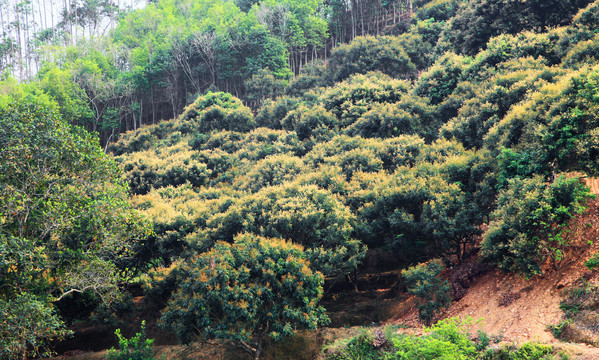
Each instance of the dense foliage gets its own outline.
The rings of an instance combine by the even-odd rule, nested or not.
[[[280,338],[302,327],[313,328],[324,320],[320,300],[323,278],[345,277],[357,287],[356,275],[369,249],[386,251],[403,271],[408,291],[422,298],[421,316],[430,322],[436,310],[448,303],[440,265],[456,266],[479,250],[482,262],[527,276],[540,275],[549,264],[558,267],[570,245],[563,231],[567,223],[586,206],[589,194],[579,177],[599,175],[599,35],[599,1],[433,0],[356,0],[349,2],[310,0],[162,0],[121,16],[108,36],[94,36],[48,50],[38,57],[40,68],[24,83],[3,74],[0,90],[0,310],[9,321],[0,327],[8,357],[40,348],[49,339],[67,334],[51,304],[76,291],[91,291],[109,302],[121,279],[152,268],[152,289],[167,304],[161,322],[186,342],[201,336],[235,339],[257,356],[262,337]],[[408,358],[439,338],[401,339]],[[0,64],[17,64],[5,45]],[[35,321],[48,325],[44,329],[25,325]]]
[[[0,306],[3,321],[0,325],[2,348],[1,357],[12,358],[17,354],[37,354],[46,350],[45,346],[51,339],[63,337],[66,333],[53,307],[54,303],[74,292],[89,292],[106,302],[112,301],[120,278],[135,271],[138,266],[136,252],[141,242],[150,232],[148,225],[127,203],[127,186],[114,162],[100,150],[97,138],[83,130],[67,124],[51,106],[38,103],[14,102],[0,108]]]
[[[541,273],[541,264],[549,258],[556,264],[563,260],[564,255],[563,251],[567,244],[564,238],[563,226],[574,214],[579,213],[584,209],[581,205],[588,194],[588,190],[576,178],[572,179],[558,178],[553,184],[546,184],[539,176],[528,179],[512,179],[504,190],[500,192],[497,202],[497,208],[491,215],[491,221],[483,240],[481,255],[488,260],[498,264],[500,268],[530,276]]]
[[[322,296],[323,275],[311,270],[302,247],[280,239],[261,237],[249,234],[241,234],[236,236],[233,244],[217,243],[212,250],[189,261],[182,269],[183,280],[179,289],[172,297],[162,315],[161,321],[164,327],[173,331],[184,342],[189,342],[199,335],[208,338],[222,338],[234,340],[255,359],[259,358],[263,339],[267,336],[277,340],[293,334],[298,327],[314,330],[318,325],[328,321],[323,308],[317,304]]]

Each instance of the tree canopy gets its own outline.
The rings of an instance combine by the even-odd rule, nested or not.
[[[173,330],[182,341],[188,342],[200,335],[207,338],[221,338],[234,340],[255,359],[259,359],[263,338],[270,337],[277,340],[294,334],[297,329],[304,328],[312,330],[328,321],[323,308],[317,304],[323,293],[323,277],[321,273],[312,271],[302,246],[276,238],[266,238],[249,234],[239,234],[232,243],[217,243],[212,250],[192,259],[182,269],[184,279],[179,289],[170,300],[162,315],[161,321],[164,327]]]
[[[137,266],[135,250],[150,232],[147,222],[127,203],[127,186],[115,164],[100,148],[96,137],[79,128],[67,124],[54,108],[38,103],[14,102],[0,108],[0,235],[1,239],[0,264],[0,304],[6,321],[0,324],[3,347],[9,353],[1,355],[36,353],[52,338],[63,337],[66,333],[51,304],[74,292],[90,292],[107,302],[112,301],[122,271],[134,271]]]

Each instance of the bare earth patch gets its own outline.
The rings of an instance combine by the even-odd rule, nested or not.
[[[564,314],[559,306],[564,294],[563,290],[569,288],[580,278],[584,276],[599,284],[599,275],[595,273],[591,274],[584,266],[584,262],[594,253],[599,252],[599,209],[597,201],[592,201],[584,214],[572,220],[568,227],[567,240],[574,244],[556,270],[553,264],[546,264],[544,275],[528,280],[517,275],[505,273],[499,270],[494,270],[483,275],[472,284],[463,298],[453,303],[441,316],[442,318],[455,317],[471,317],[475,320],[482,319],[479,327],[489,334],[502,336],[505,342],[521,343],[531,341],[546,343],[565,349],[576,359],[599,359],[599,349],[585,344],[560,343],[546,327],[560,323]],[[402,323],[409,326],[422,327],[417,317],[416,303],[411,299],[413,305],[401,313],[390,319],[388,323]]]

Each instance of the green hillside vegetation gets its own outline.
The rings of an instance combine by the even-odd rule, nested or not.
[[[48,341],[68,335],[60,317],[73,317],[69,306],[94,307],[122,302],[122,292],[131,282],[144,283],[146,295],[162,306],[160,325],[186,343],[209,338],[231,339],[257,360],[266,337],[276,340],[329,322],[320,300],[326,292],[324,280],[345,279],[354,289],[368,251],[382,248],[402,271],[406,289],[420,299],[420,318],[434,324],[438,310],[450,304],[450,285],[440,276],[475,255],[485,264],[526,277],[541,276],[548,265],[558,268],[568,259],[565,226],[571,218],[584,211],[591,196],[579,177],[599,175],[599,1],[435,0],[401,1],[358,1],[350,9],[340,2],[277,0],[257,1],[161,0],[122,16],[110,35],[47,50],[39,72],[27,82],[17,82],[6,73],[0,85],[0,321],[0,358],[42,354]],[[449,322],[431,328],[431,336],[393,338],[386,358],[411,359],[435,347],[427,359],[442,358],[458,348],[466,359],[525,358],[550,358],[555,352],[540,345],[494,352],[465,335],[465,325]],[[345,353],[358,338],[345,345],[330,359],[354,359]]]

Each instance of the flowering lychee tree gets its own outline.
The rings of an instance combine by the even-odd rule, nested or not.
[[[299,329],[314,329],[329,321],[322,306],[318,304],[322,296],[324,278],[321,273],[313,271],[301,246],[281,239],[267,238],[252,234],[241,234],[235,237],[233,244],[218,242],[212,250],[193,259],[182,267],[183,280],[163,311],[161,321],[163,327],[174,332],[182,342],[188,343],[199,338],[232,340],[255,359],[259,359],[263,340],[267,337],[277,340],[293,334]]]

